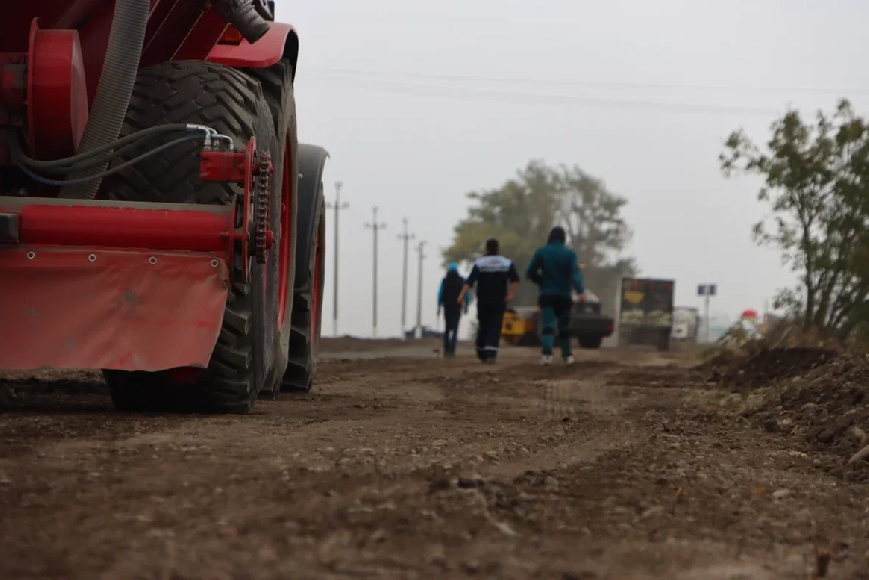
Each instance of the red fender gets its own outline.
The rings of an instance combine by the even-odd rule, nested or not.
[[[254,45],[243,39],[238,44],[216,44],[205,60],[212,62],[236,68],[265,68],[273,65],[283,58],[288,58],[292,61],[294,75],[298,56],[299,42],[295,29],[290,24],[271,22],[269,31],[259,40]]]

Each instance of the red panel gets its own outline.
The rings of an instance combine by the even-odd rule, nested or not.
[[[171,60],[205,60],[227,28],[227,24],[213,9],[203,14],[189,30],[178,49],[171,56]]]
[[[253,45],[243,39],[240,44],[217,44],[211,51],[206,60],[232,67],[242,67],[261,68],[270,66],[276,63],[282,58],[287,38],[294,29],[288,24],[271,22],[269,31]]]
[[[161,0],[149,23],[149,30],[140,63],[141,68],[172,60],[204,60],[221,35],[227,24],[211,10],[203,12],[203,4],[184,0]]]
[[[153,371],[189,366],[206,367],[221,328],[228,287],[228,274],[225,262],[208,255],[154,253],[14,246],[0,249],[0,366],[4,370],[29,370],[41,368],[142,370]]]
[[[145,57],[155,42],[171,52],[175,51],[202,12],[202,4],[183,0],[150,0],[151,11],[143,49],[143,59],[140,63],[140,68],[169,58],[148,61]],[[76,25],[79,30],[82,52],[86,75],[89,102],[92,103],[102,70],[112,22],[114,2],[91,3],[88,7],[87,18]],[[183,12],[181,20],[171,18],[177,11],[177,7],[188,7],[192,5],[201,6],[197,10]],[[75,0],[79,5],[89,0]],[[209,47],[204,47],[202,53],[204,57]],[[48,0],[53,3],[61,0]]]
[[[96,0],[38,0],[16,1],[0,0],[0,6],[2,6],[2,34],[0,34],[0,51],[22,52],[27,50],[30,24],[34,17],[39,17],[41,26],[52,27],[58,20],[63,18],[65,12],[76,12],[82,9],[89,10],[100,1]]]
[[[46,20],[43,24],[48,24],[51,28],[62,29],[74,29],[79,27],[81,23],[85,21],[92,16],[94,12],[98,10],[100,6],[105,4],[105,0],[67,0],[60,2],[57,0],[48,0],[48,3],[53,4],[58,10],[62,10],[61,16],[54,21],[50,18],[44,17],[44,9],[38,10],[35,15]],[[152,5],[156,2],[160,0],[152,0]]]
[[[101,73],[113,17],[114,2],[106,0],[0,0],[3,21],[0,39],[0,52],[23,52],[27,50],[29,27],[33,18],[38,17],[42,28],[65,29],[79,30],[83,62],[86,72],[89,100],[93,99]],[[152,37],[151,32],[159,28],[168,11],[167,6],[177,4],[201,4],[183,0],[150,0],[151,12],[146,40],[146,45]],[[183,34],[172,37],[161,37],[160,42],[171,47],[172,52],[178,47],[198,16],[198,12],[195,17],[188,20]],[[208,48],[204,49],[203,56],[207,53]]]

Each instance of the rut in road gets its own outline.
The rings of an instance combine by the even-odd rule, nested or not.
[[[134,416],[111,412],[100,383],[80,374],[68,382],[18,382],[0,417],[0,521],[0,577],[19,578],[288,578],[460,578],[808,578],[815,561],[814,543],[834,553],[830,578],[869,578],[865,488],[820,470],[798,441],[759,429],[715,411],[700,374],[674,362],[601,354],[572,368],[541,368],[522,356],[506,358],[499,367],[482,367],[469,360],[442,361],[418,358],[324,361],[316,393],[263,404],[249,417]]]

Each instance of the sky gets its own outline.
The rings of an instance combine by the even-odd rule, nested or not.
[[[300,55],[295,85],[300,141],[325,146],[331,155],[323,178],[327,201],[334,202],[335,181],[343,182],[342,198],[350,207],[340,213],[338,335],[372,336],[372,231],[365,227],[378,205],[379,241],[377,337],[397,336],[401,333],[402,219],[406,218],[416,241],[424,240],[422,323],[436,325],[436,288],[444,272],[440,252],[451,244],[454,225],[467,214],[469,191],[498,187],[534,158],[553,164],[577,164],[629,200],[624,214],[635,233],[625,254],[635,256],[643,276],[675,279],[678,306],[703,306],[695,287],[700,283],[718,283],[718,295],[712,301],[712,313],[738,315],[744,308],[762,309],[779,288],[794,283],[775,249],[757,247],[750,238],[751,225],[768,212],[756,198],[759,181],[750,178],[724,179],[717,161],[727,134],[741,127],[760,144],[766,141],[771,123],[791,105],[811,114],[819,108],[831,111],[840,97],[849,97],[859,114],[869,114],[869,69],[862,64],[869,49],[865,28],[869,5],[858,0],[734,0],[725,4],[692,0],[608,0],[318,0],[314,2],[277,1],[277,20],[293,24],[300,37]],[[334,212],[327,215],[327,277],[323,335],[333,335]],[[411,248],[408,291],[407,328],[416,321],[418,268]]]

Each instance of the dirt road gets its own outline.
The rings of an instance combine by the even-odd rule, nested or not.
[[[417,357],[361,358],[346,353],[324,358],[315,394],[258,403],[256,414],[245,417],[134,416],[113,412],[97,378],[79,373],[60,381],[8,377],[0,413],[0,578],[136,579],[397,578],[634,579],[811,579],[820,553],[831,552],[828,578],[869,579],[869,518],[865,476],[844,473],[837,452],[814,447],[803,437],[730,413],[721,388],[706,383],[707,376],[676,357],[611,352],[584,354],[575,368],[544,367],[518,349],[495,367],[482,367],[469,357],[446,362],[421,354]]]

